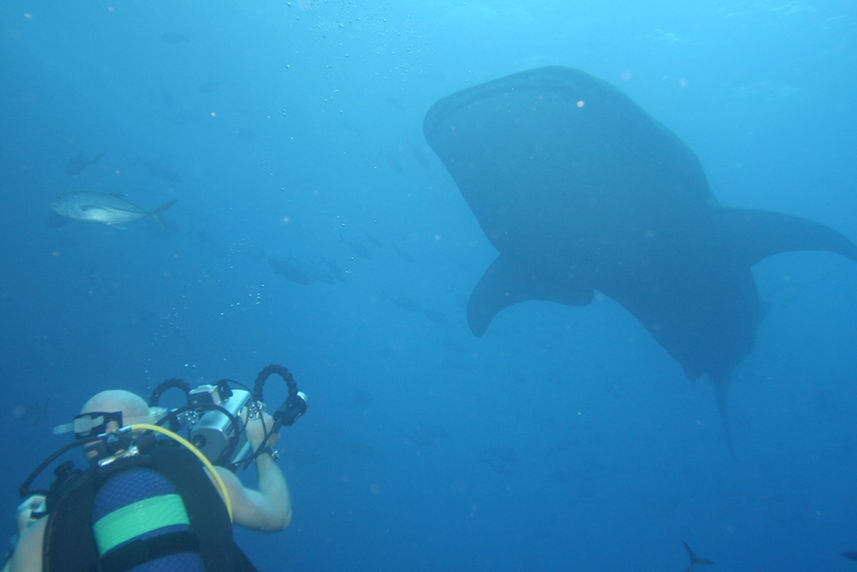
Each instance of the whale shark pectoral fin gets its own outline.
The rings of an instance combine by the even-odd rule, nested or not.
[[[781,253],[795,251],[825,251],[841,255],[857,262],[857,245],[838,232],[822,224],[798,217],[766,211],[720,207],[715,210],[715,218],[721,231],[717,235],[733,242],[730,245],[732,251],[742,258],[748,265],[752,265],[767,257]]]
[[[555,302],[567,305],[587,305],[593,300],[594,292],[592,288],[577,287],[568,279],[563,279],[551,268],[536,268],[519,258],[500,254],[483,275],[471,294],[467,310],[468,324],[475,335],[482,337],[496,314],[507,307],[527,300],[542,300]]]

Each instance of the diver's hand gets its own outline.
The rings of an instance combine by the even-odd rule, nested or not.
[[[268,437],[266,444],[268,446],[275,447],[278,442],[280,437],[279,433],[271,433],[274,422],[273,418],[264,409],[264,404],[259,408],[259,414],[255,417],[251,415],[247,422],[245,429],[248,441],[254,451],[259,448],[265,438],[266,430]]]
[[[44,511],[45,495],[32,495],[20,504],[17,509],[16,517],[18,532],[20,535],[30,526],[39,520],[44,515],[34,516],[34,512]]]

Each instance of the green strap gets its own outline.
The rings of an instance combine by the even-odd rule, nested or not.
[[[147,498],[124,506],[106,515],[93,524],[94,535],[96,539],[99,553],[103,555],[119,545],[143,534],[169,526],[178,525],[189,525],[188,515],[181,497],[177,494],[167,494]]]

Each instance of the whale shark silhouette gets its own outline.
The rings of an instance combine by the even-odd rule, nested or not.
[[[699,160],[688,146],[613,86],[581,71],[560,67],[547,67],[518,73],[460,91],[435,103],[425,115],[424,132],[427,141],[446,166],[498,255],[476,286],[468,302],[467,319],[473,333],[482,336],[497,313],[513,304],[538,299],[569,305],[587,305],[596,289],[623,305],[682,366],[692,380],[706,373],[713,383],[729,447],[732,443],[726,414],[728,381],[734,368],[751,352],[760,320],[760,302],[750,267],[765,257],[788,251],[824,250],[857,260],[857,247],[841,234],[823,225],[805,219],[772,212],[717,206]]]

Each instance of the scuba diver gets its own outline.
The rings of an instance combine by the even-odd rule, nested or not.
[[[192,389],[180,380],[169,380],[157,387],[148,404],[142,397],[124,390],[101,391],[87,401],[73,423],[56,427],[54,433],[74,432],[76,440],[48,457],[21,486],[21,495],[28,498],[17,509],[17,541],[2,571],[119,571],[152,572],[164,570],[200,571],[249,571],[256,570],[233,540],[233,524],[259,531],[279,531],[289,526],[293,512],[287,482],[277,462],[278,428],[291,424],[306,411],[306,396],[298,391],[292,376],[283,366],[271,365],[261,371],[253,391],[232,388],[230,379]],[[273,416],[265,411],[261,389],[270,373],[279,373],[289,385],[289,396]],[[78,470],[70,460],[55,468],[56,481],[45,491],[29,488],[39,474],[68,452],[79,447],[84,451],[90,467]],[[188,405],[170,411],[156,405],[162,391],[175,387],[182,389],[188,398]],[[245,468],[255,462],[259,482],[254,490],[245,486],[233,471],[240,466]],[[177,433],[185,430],[187,439]]]

